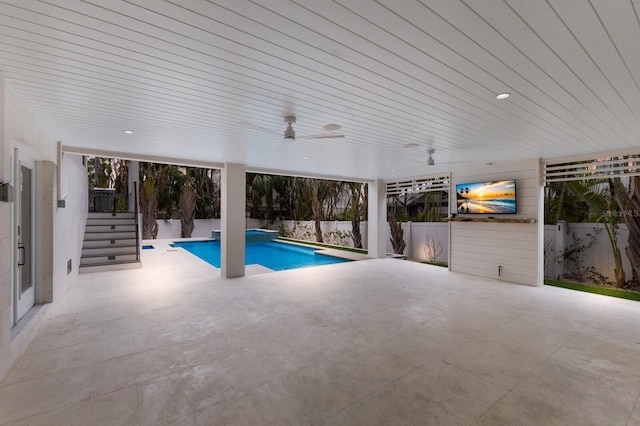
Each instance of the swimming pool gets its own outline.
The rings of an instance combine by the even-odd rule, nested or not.
[[[259,242],[246,244],[245,265],[258,264],[273,270],[283,270],[330,264],[347,262],[349,260],[337,258],[316,253],[317,249],[294,245],[275,241],[273,242]],[[186,241],[184,242],[175,242],[170,246],[175,247],[180,247],[186,250],[212,265],[220,269],[220,241]]]

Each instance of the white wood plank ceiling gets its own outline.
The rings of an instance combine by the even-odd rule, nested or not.
[[[136,158],[150,155],[201,161],[246,163],[249,169],[283,170],[310,175],[331,175],[361,179],[390,179],[435,173],[452,168],[535,158],[549,158],[640,147],[640,0],[334,0],[215,0],[126,0],[0,0],[0,70],[10,88],[53,138],[68,146],[127,153]],[[339,139],[298,139],[280,150],[286,115],[296,115],[296,135],[323,134],[325,124],[339,124],[347,137]],[[435,166],[427,166],[427,148],[435,148]],[[495,100],[496,93],[511,92],[509,99]]]

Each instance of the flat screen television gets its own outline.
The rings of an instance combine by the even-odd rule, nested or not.
[[[501,180],[460,184],[456,184],[457,214],[515,214],[517,211],[516,196],[516,180]]]

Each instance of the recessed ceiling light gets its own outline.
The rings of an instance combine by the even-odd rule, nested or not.
[[[303,159],[306,160],[309,158],[306,156],[304,156]]]
[[[414,148],[420,146],[416,143],[408,143],[403,145],[404,148]]]
[[[123,132],[126,134],[132,134],[135,132],[132,130],[124,130]]]
[[[508,98],[510,95],[511,94],[506,92],[504,93],[500,93],[495,96],[496,99],[501,100]]]
[[[331,131],[337,131],[341,129],[341,125],[335,124],[327,124],[323,126],[324,130]]]

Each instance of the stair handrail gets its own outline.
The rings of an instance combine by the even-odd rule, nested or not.
[[[134,215],[135,219],[136,239],[136,261],[140,262],[140,243],[139,220],[139,215],[138,211],[139,207],[138,200],[138,189],[137,182],[133,181],[134,189],[133,187],[134,197]]]

